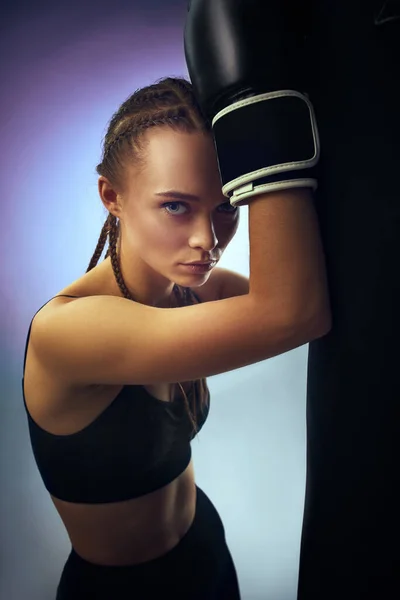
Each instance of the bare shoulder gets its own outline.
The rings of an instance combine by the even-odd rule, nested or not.
[[[237,296],[245,295],[249,293],[249,278],[229,269],[220,267],[215,267],[206,283],[202,286],[190,289],[200,298],[202,303],[207,302],[211,302]],[[83,277],[82,279],[69,285],[57,293],[48,304],[44,306],[36,318],[41,318],[65,304],[72,302],[78,298],[94,296],[108,296],[107,292],[103,291],[97,286],[87,285]]]
[[[73,300],[61,298],[54,301],[63,303],[38,320],[32,342],[36,347],[36,355],[45,368],[68,386],[105,385],[145,385],[192,381],[227,372],[275,356],[309,340],[317,327],[312,323],[312,333],[309,323],[296,323],[270,302],[268,306],[258,298],[248,293],[238,284],[242,276],[235,274],[227,278],[225,273],[218,293],[232,296],[176,308],[166,309],[145,305],[112,295],[94,294]],[[208,288],[208,293],[217,293],[221,280],[217,270]],[[75,290],[69,287],[63,292]]]
[[[212,272],[207,282],[202,287],[196,288],[192,288],[195,293],[199,296],[202,301],[211,301],[220,300],[237,296],[245,295],[249,293],[249,278],[229,269],[220,267],[216,267]]]

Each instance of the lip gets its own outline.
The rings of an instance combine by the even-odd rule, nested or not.
[[[201,262],[187,263],[183,263],[187,266],[206,266],[217,263],[215,262],[217,261],[210,261],[206,262]]]
[[[212,263],[206,262],[208,263],[194,263],[186,264],[182,263],[182,266],[185,266],[187,271],[188,271],[193,274],[203,274],[208,272],[212,270],[217,262],[210,262]]]

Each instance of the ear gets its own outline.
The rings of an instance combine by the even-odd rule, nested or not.
[[[122,207],[121,204],[121,198],[119,194],[112,185],[106,177],[100,176],[98,180],[98,189],[100,197],[106,209],[112,214],[116,217],[120,216]]]

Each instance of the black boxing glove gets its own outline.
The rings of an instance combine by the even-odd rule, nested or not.
[[[185,25],[184,42],[186,62],[196,98],[204,115],[212,124],[215,145],[217,153],[223,193],[233,206],[247,204],[252,197],[262,193],[298,187],[317,188],[316,169],[320,153],[318,130],[313,107],[306,94],[308,67],[304,46],[307,23],[304,4],[294,0],[191,0]]]

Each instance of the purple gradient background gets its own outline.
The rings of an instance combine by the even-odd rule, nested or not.
[[[0,423],[0,487],[7,491],[0,499],[0,597],[9,600],[52,600],[70,546],[66,534],[38,474],[32,455],[21,392],[23,353],[29,324],[35,311],[61,289],[85,273],[107,213],[98,198],[96,166],[101,154],[101,141],[113,112],[132,91],[167,75],[187,76],[183,47],[183,31],[187,0],[152,0],[129,2],[37,2],[25,5],[17,0],[0,19],[0,115],[2,231],[0,237],[0,381],[2,417]],[[193,449],[197,481],[210,495],[221,514],[238,571],[243,600],[259,600],[269,597],[279,600],[294,600],[296,595],[305,482],[305,397],[307,346],[279,357],[211,379],[212,415]],[[248,276],[249,266],[247,212],[242,208],[239,230],[220,263]]]
[[[89,7],[58,5],[33,13],[22,12],[4,24],[0,43],[2,92],[1,103],[1,196],[2,208],[0,320],[1,350],[10,360],[19,362],[32,313],[61,288],[84,273],[95,247],[106,213],[98,197],[95,167],[101,153],[101,141],[108,121],[121,102],[136,89],[166,75],[181,75],[188,77],[184,59],[182,34],[187,2],[164,2],[112,3],[96,3]]]

